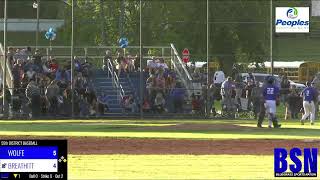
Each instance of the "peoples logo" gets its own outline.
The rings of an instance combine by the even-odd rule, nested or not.
[[[298,10],[296,8],[292,7],[288,9],[287,12],[287,17],[291,19],[294,19],[298,17]]]
[[[275,32],[278,33],[291,33],[295,32],[296,33],[308,33],[309,31],[310,24],[309,15],[309,7],[276,7],[275,18]]]

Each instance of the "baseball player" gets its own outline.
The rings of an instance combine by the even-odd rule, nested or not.
[[[310,82],[306,82],[306,86],[308,86],[302,91],[301,95],[303,96],[303,100],[304,116],[303,114],[301,121],[301,123],[303,126],[305,121],[309,116],[311,125],[314,125],[315,115],[315,101],[318,96],[317,92],[315,88],[311,87],[311,83]]]
[[[277,99],[278,101],[280,91],[278,87],[274,85],[274,79],[275,78],[271,77],[269,79],[268,77],[267,83],[263,90],[263,94],[265,110],[269,117],[269,128],[271,128],[273,124],[274,129],[275,128],[280,128],[282,124],[278,124],[278,122],[276,117],[276,113]],[[262,120],[258,122],[258,127],[262,127]]]

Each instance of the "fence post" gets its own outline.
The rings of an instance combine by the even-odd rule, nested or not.
[[[3,81],[2,96],[3,100],[2,104],[3,110],[3,117],[6,117],[7,115],[6,111],[7,111],[6,107],[6,103],[10,103],[8,102],[6,102],[6,78],[7,74],[6,70],[7,62],[7,49],[6,45],[7,37],[6,38],[7,32],[7,0],[5,0],[4,9],[4,40],[3,55],[4,59],[3,76]]]
[[[88,48],[86,47],[84,48],[85,58],[85,63],[87,63],[87,62],[88,52],[87,54]]]
[[[47,47],[46,50],[47,61],[49,61],[49,49]]]
[[[162,46],[161,50],[162,58],[164,57],[164,48]]]
[[[140,88],[139,86],[140,92],[140,118],[143,119],[143,111],[142,107],[143,103],[143,85],[144,82],[142,81],[144,80],[143,75],[142,63],[143,59],[143,53],[142,36],[142,0],[140,0],[139,8],[140,6],[139,13],[140,22],[139,25],[139,43],[140,49],[139,47],[140,53]]]
[[[74,94],[75,89],[74,84],[74,0],[72,0],[72,18],[71,27],[72,25],[71,30],[71,58],[70,56],[71,60],[71,99],[72,103],[70,104],[72,104],[71,111],[72,112],[71,115],[73,119],[74,117],[74,96],[75,92]]]

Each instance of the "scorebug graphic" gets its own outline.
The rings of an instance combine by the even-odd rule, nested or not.
[[[1,179],[67,179],[67,140],[1,140],[0,153],[0,175]]]

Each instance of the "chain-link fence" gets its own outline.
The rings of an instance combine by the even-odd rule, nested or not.
[[[172,117],[229,118],[254,118],[262,105],[256,95],[251,95],[252,89],[259,88],[265,77],[272,72],[280,80],[284,74],[289,78],[291,87],[282,87],[287,93],[281,94],[283,102],[278,108],[278,116],[284,117],[286,107],[293,112],[292,118],[301,110],[301,103],[292,106],[293,98],[298,98],[304,83],[313,79],[320,69],[317,60],[320,56],[318,52],[319,42],[318,35],[319,17],[310,15],[310,33],[298,34],[276,33],[274,21],[276,17],[275,7],[312,7],[311,2],[280,0],[282,1],[254,0],[200,1],[196,0],[146,1],[105,1],[75,1],[73,17],[71,11],[71,1],[57,1],[41,0],[38,7],[33,7],[34,1],[23,1],[8,1],[8,30],[6,40],[7,50],[7,68],[1,60],[1,75],[10,93],[10,99],[3,100],[5,116],[19,117],[17,114],[32,118],[45,116],[72,117]],[[31,81],[40,89],[40,101],[35,96],[36,106],[32,102],[32,96],[27,97],[26,92]],[[233,78],[233,85],[228,96],[224,97],[220,87],[228,76]],[[53,100],[47,97],[46,90],[51,83],[56,83],[59,89],[55,93]],[[45,34],[51,26],[57,35],[55,40],[46,39]],[[126,37],[130,45],[125,48],[118,47],[119,39]],[[12,106],[17,99],[30,110],[25,111]],[[182,62],[182,51],[185,47],[189,50],[188,63]],[[32,109],[36,110],[39,102],[43,103],[44,111],[32,116]],[[71,58],[71,33],[74,29],[73,54]],[[87,101],[83,106],[87,110],[80,111],[80,101]],[[254,81],[247,81],[248,73],[253,73]],[[68,102],[68,94],[70,90],[72,102]],[[298,91],[292,99],[288,94]],[[88,100],[87,92],[95,94]],[[73,20],[75,29],[70,26]],[[270,60],[275,61],[272,67]]]

